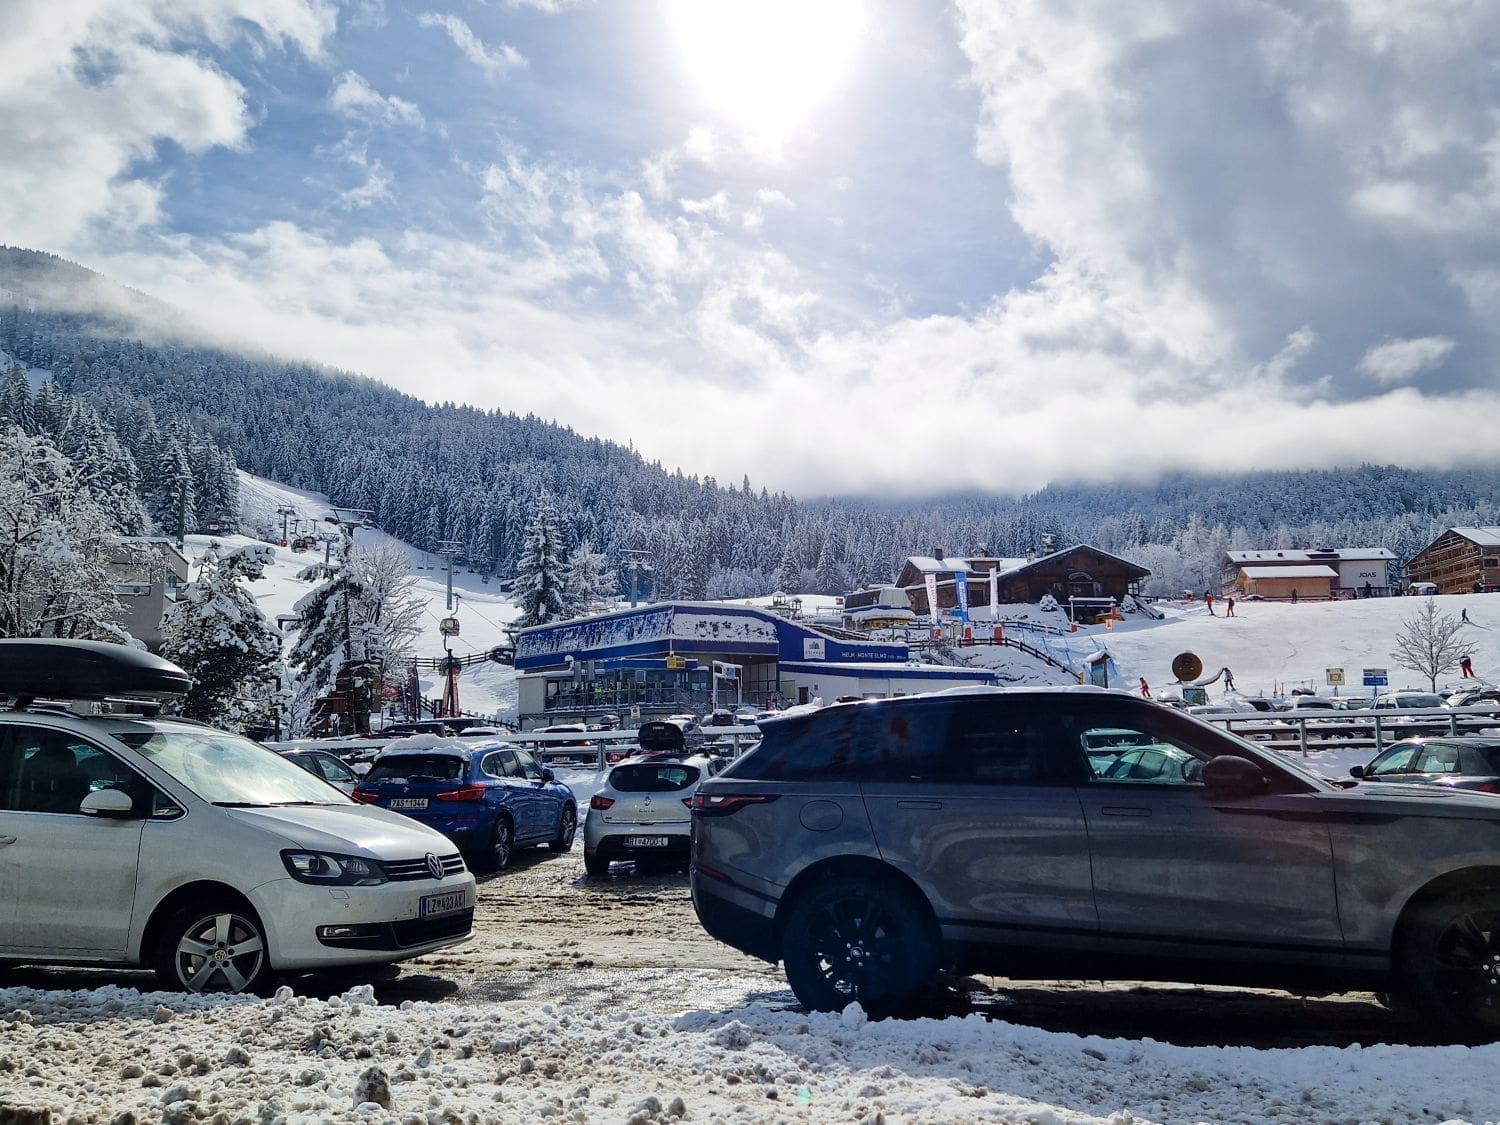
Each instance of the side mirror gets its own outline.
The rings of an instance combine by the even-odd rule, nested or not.
[[[1365,775],[1365,766],[1356,765],[1349,768],[1349,775],[1355,778],[1363,778]]]
[[[553,769],[545,767],[542,770],[542,777],[545,782],[551,782],[555,780],[555,773]]]
[[[121,819],[130,817],[134,811],[134,802],[128,794],[117,789],[102,789],[88,793],[80,803],[79,811],[85,815],[108,818]]]
[[[1250,759],[1232,754],[1222,754],[1208,761],[1202,769],[1202,782],[1207,790],[1218,796],[1247,796],[1264,792],[1269,786],[1268,779],[1260,766]]]

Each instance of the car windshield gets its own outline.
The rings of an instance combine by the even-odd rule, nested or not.
[[[462,758],[452,755],[414,754],[402,754],[380,758],[365,775],[365,782],[417,779],[446,781],[458,779],[463,776],[465,763]]]
[[[242,737],[206,728],[189,730],[172,728],[123,732],[115,736],[202,799],[218,805],[255,806],[350,803],[350,799],[318,777],[271,750]]]

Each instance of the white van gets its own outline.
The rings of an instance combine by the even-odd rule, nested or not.
[[[398,961],[468,940],[475,906],[475,882],[454,845],[438,833],[396,813],[356,803],[326,781],[254,742],[198,723],[125,713],[115,699],[159,699],[186,691],[191,681],[175,664],[120,645],[56,640],[0,640],[0,695],[13,701],[0,715],[0,961],[151,966],[166,987],[198,992],[262,990],[280,973]]]
[[[1438,590],[1436,583],[1425,581],[1411,582],[1408,587],[1408,593],[1412,595],[1436,595]]]

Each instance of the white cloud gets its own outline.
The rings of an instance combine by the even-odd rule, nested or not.
[[[525,58],[511,45],[502,43],[496,47],[488,47],[477,37],[465,21],[454,15],[424,11],[419,17],[420,26],[428,28],[436,27],[443,29],[465,57],[488,73],[497,76],[527,64]]]
[[[555,15],[586,2],[586,0],[505,0],[508,6],[514,8],[531,8],[549,15]]]
[[[1438,337],[1389,341],[1371,349],[1363,356],[1359,364],[1359,370],[1383,383],[1405,382],[1420,373],[1440,366],[1454,350],[1454,340]]]
[[[787,195],[779,190],[761,188],[755,194],[755,205],[747,209],[742,216],[742,226],[748,230],[757,230],[764,226],[767,212],[774,210],[794,210],[796,205]]]
[[[198,51],[184,49],[184,44],[291,49],[316,57],[333,29],[336,10],[330,0],[217,0],[212,4],[186,5],[170,0],[8,0],[0,5],[0,197],[0,227],[9,243],[63,249],[98,224],[126,231],[162,221],[162,193],[157,183],[133,171],[140,162],[149,162],[159,142],[170,141],[193,155],[213,147],[242,147],[251,124],[240,83]]]
[[[1019,0],[1002,8],[980,0],[959,0],[962,45],[984,104],[976,151],[1009,174],[1012,215],[1042,248],[1131,308],[1162,345],[1190,362],[1183,394],[1200,394],[1204,377],[1235,379],[1234,370],[1261,363],[1302,325],[1316,336],[1290,376],[1340,399],[1369,394],[1361,359],[1386,336],[1450,339],[1456,348],[1428,389],[1455,390],[1491,383],[1499,351],[1477,272],[1500,256],[1500,113],[1496,113],[1492,60],[1500,50],[1500,8],[1458,0],[1423,3],[1269,5],[1240,0],[1207,3]]]
[[[330,95],[330,106],[342,116],[374,124],[422,126],[423,115],[415,104],[399,97],[381,95],[360,75],[353,71],[345,71],[338,79]]]
[[[699,200],[683,199],[680,203],[682,211],[690,215],[706,215],[722,221],[727,219],[729,210],[729,197],[726,191],[720,190],[708,198]]]

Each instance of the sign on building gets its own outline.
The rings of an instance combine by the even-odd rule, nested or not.
[[[803,638],[803,660],[825,660],[825,641],[821,638]]]

